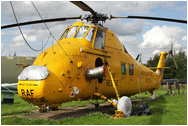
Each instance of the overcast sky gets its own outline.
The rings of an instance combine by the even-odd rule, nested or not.
[[[174,44],[174,48],[177,52],[181,49],[187,51],[187,25],[185,24],[176,23],[160,21],[143,20],[129,19],[114,19],[105,22],[104,26],[113,31],[117,35],[120,40],[125,46],[129,53],[135,58],[140,53],[142,53],[142,61],[145,62],[151,58],[155,53],[159,53],[161,51],[168,51],[170,47],[171,40]],[[118,2],[110,1],[97,2],[85,1],[86,5],[87,4],[97,12],[119,16],[137,15],[142,16],[152,16],[185,20],[187,20],[187,1],[179,2],[181,1],[150,1],[146,2],[140,1],[132,1],[134,2],[126,1],[122,1]],[[10,28],[12,29],[1,30],[1,55],[9,55],[9,52],[12,56],[15,53],[20,56],[38,56],[40,52],[35,52],[30,49],[25,43],[22,38],[18,28]],[[75,16],[79,16],[82,14],[89,14],[83,11],[79,8],[71,3],[67,1],[62,1],[54,2],[34,1],[35,5],[44,19],[49,18],[70,17]],[[36,24],[38,25],[25,26],[21,27],[24,35],[28,41],[31,46],[36,49],[40,49],[42,45],[42,40],[44,44],[48,40],[49,33],[44,25],[45,24]],[[24,2],[25,1],[19,2],[12,1],[15,11],[15,12],[19,22],[35,20],[41,19],[40,18],[30,1]],[[9,2],[5,1],[1,1],[1,25],[16,23]],[[58,39],[66,27],[67,27],[80,20],[71,21],[51,23],[46,23],[52,32],[56,39]],[[45,49],[46,49],[56,42],[50,38],[50,41]]]

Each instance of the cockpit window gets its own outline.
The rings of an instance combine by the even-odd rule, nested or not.
[[[69,29],[70,28],[67,28],[59,40],[63,39],[64,37],[67,33]]]
[[[95,31],[93,27],[91,27],[88,33],[85,38],[87,40],[91,42],[92,42],[94,31]]]
[[[79,26],[76,26],[72,27],[65,38],[71,38],[74,34],[76,31],[78,27]]]
[[[100,30],[97,30],[97,33],[95,39],[95,43],[94,44],[95,48],[104,49],[105,37],[105,32]]]
[[[76,32],[75,38],[79,38],[82,39],[87,31],[89,27],[87,26],[81,26],[77,33]]]

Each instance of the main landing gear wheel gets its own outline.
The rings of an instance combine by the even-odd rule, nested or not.
[[[99,103],[93,105],[95,105],[95,108],[99,108],[100,104],[99,106]]]
[[[117,105],[117,111],[122,111],[125,117],[129,117],[131,113],[132,109],[132,105],[131,100],[126,96],[124,96],[120,98]]]

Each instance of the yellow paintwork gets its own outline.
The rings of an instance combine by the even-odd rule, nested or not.
[[[163,74],[159,71],[163,70],[164,64],[163,62],[165,58],[166,52],[161,53],[161,58],[157,67],[158,74],[139,63],[126,52],[123,46],[119,40],[113,32],[105,28],[94,25],[88,25],[83,22],[78,22],[69,27],[75,26],[79,26],[79,27],[83,25],[95,28],[94,36],[92,42],[84,39],[87,33],[84,35],[83,39],[74,38],[75,33],[72,38],[65,38],[57,41],[56,44],[41,52],[33,64],[33,65],[37,65],[46,66],[49,71],[49,75],[46,79],[39,81],[18,81],[18,94],[25,100],[35,105],[46,105],[55,107],[61,104],[61,103],[73,100],[85,100],[91,98],[94,92],[98,92],[111,98],[116,96],[111,80],[109,73],[107,71],[107,66],[105,66],[106,73],[106,77],[103,77],[103,82],[98,84],[98,79],[87,81],[84,75],[86,67],[89,68],[95,68],[95,62],[97,58],[101,58],[104,63],[105,59],[108,63],[112,73],[114,81],[116,85],[118,93],[122,96],[130,96],[134,94],[147,91],[151,92],[155,89],[159,88]],[[99,29],[105,32],[105,45],[104,49],[96,49],[94,46],[94,42],[97,29]],[[125,64],[127,68],[125,74],[121,74],[121,64]],[[129,65],[133,65],[133,75],[129,75]],[[73,87],[76,87],[79,91],[76,95]]]

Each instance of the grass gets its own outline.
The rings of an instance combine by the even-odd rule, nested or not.
[[[30,110],[30,105],[17,96],[15,98],[15,103],[17,104],[6,105],[2,104],[1,107],[1,111],[2,115],[1,120],[2,125],[187,125],[187,96],[186,94],[174,95],[168,95],[162,96],[161,95],[165,94],[167,90],[158,90],[155,92],[157,96],[161,96],[161,97],[160,97],[153,101],[149,101],[148,105],[151,110],[152,114],[153,115],[147,116],[132,116],[128,118],[118,119],[114,119],[107,114],[106,113],[98,112],[91,113],[88,115],[83,116],[79,118],[64,118],[60,120],[44,119],[37,118],[33,119],[29,119],[25,117],[21,117],[17,115],[22,114],[29,114]],[[63,107],[70,106],[76,106],[74,105],[82,106],[86,105],[90,102],[86,101],[81,102],[77,102],[73,101],[75,102],[70,102],[62,104]],[[142,93],[141,98],[146,98],[150,96],[150,94],[148,94]],[[131,99],[134,99],[139,97],[138,93],[137,95],[132,96]],[[135,110],[137,106],[133,104],[133,110]],[[37,109],[34,107],[32,107],[32,109]],[[187,90],[184,92],[187,93]],[[7,116],[4,115],[9,115]]]
[[[15,95],[14,98],[14,104],[1,104],[1,116],[14,115],[29,113],[31,112],[31,109],[37,109],[37,107],[36,107],[33,105],[32,105],[25,101],[21,99],[22,98],[17,95]],[[3,94],[1,94],[1,102],[3,98]]]

